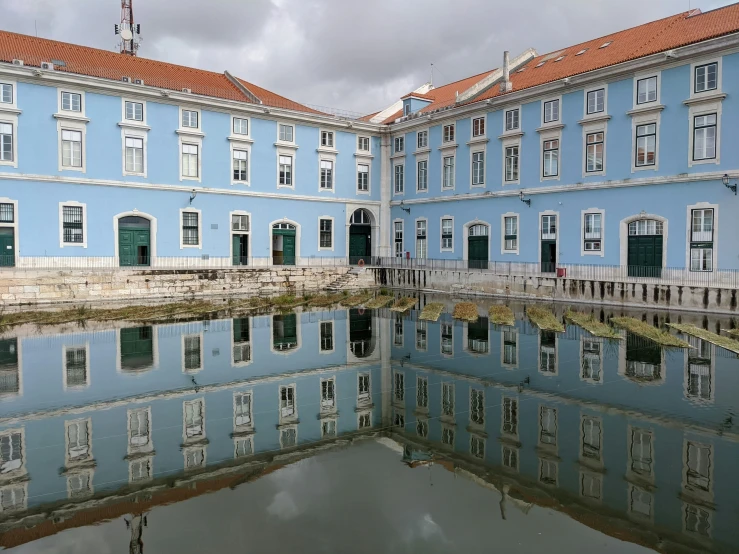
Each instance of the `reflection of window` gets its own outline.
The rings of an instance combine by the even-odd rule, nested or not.
[[[711,515],[709,511],[691,504],[685,504],[685,528],[687,532],[694,533],[707,537],[710,537],[711,531]]]
[[[201,339],[199,335],[184,336],[184,367],[185,371],[196,371],[201,369]]]
[[[404,374],[400,372],[395,372],[393,380],[394,384],[394,400],[398,402],[404,402]]]
[[[91,456],[90,433],[90,428],[91,424],[90,420],[80,420],[67,423],[67,451],[69,462],[78,462],[88,460]]]
[[[427,348],[427,322],[423,320],[416,321],[416,349],[418,350],[425,351]]]
[[[329,379],[321,379],[321,410],[331,410],[335,408],[335,378]]]
[[[470,454],[475,457],[480,459],[484,459],[485,455],[485,440],[484,438],[473,435],[470,441]]]
[[[327,351],[333,351],[333,322],[328,322],[321,322],[320,327],[320,337],[321,341],[320,348],[322,352]]]
[[[584,497],[596,500],[601,500],[602,480],[601,476],[587,472],[583,472],[581,475],[581,495]]]
[[[582,439],[582,457],[600,462],[601,460],[601,423],[598,419],[588,416],[583,416],[581,425]]]
[[[394,345],[399,346],[403,346],[403,321],[400,315],[395,315],[394,332]]]
[[[149,445],[151,440],[150,417],[149,409],[137,409],[129,411],[129,445],[133,448],[142,448]]]
[[[297,324],[297,314],[281,314],[272,316],[273,322],[273,349],[279,351],[290,351],[298,348]]]
[[[297,427],[293,426],[280,430],[280,443],[282,448],[286,448],[293,447],[297,445]]]
[[[422,438],[428,438],[429,427],[428,420],[424,418],[418,418],[416,424],[416,431],[418,436]]]
[[[642,476],[651,476],[652,472],[653,453],[652,448],[652,436],[651,432],[646,431],[639,429],[632,429],[631,434],[631,442],[630,453],[631,463],[630,468],[632,472]]]
[[[359,429],[365,429],[371,427],[371,413],[369,412],[359,413],[358,426]]]
[[[418,408],[428,408],[428,379],[424,377],[417,377],[417,389],[416,404]]]
[[[369,402],[371,397],[370,382],[370,375],[367,373],[360,373],[358,376],[358,400],[361,402]]]
[[[689,336],[688,341],[692,348],[688,352],[688,361],[686,390],[686,394],[688,398],[696,400],[711,400],[713,396],[711,368],[712,364],[712,345],[706,341],[695,337]]]
[[[234,396],[234,424],[236,427],[247,426],[251,426],[253,421],[252,418],[252,393],[236,393]]]
[[[23,464],[22,437],[21,432],[11,432],[0,437],[0,475],[4,475],[13,471],[21,468]]]
[[[513,366],[517,365],[517,334],[515,330],[505,330],[503,333],[503,364]]]
[[[6,513],[23,510],[26,508],[27,495],[27,489],[25,484],[24,484],[5,487],[0,490],[0,513]]]
[[[150,480],[152,476],[152,457],[146,457],[146,458],[131,460],[129,464],[129,479],[131,483],[146,481]]]
[[[539,442],[543,445],[557,446],[557,409],[546,406],[542,406],[540,409],[540,421]]]
[[[712,458],[712,446],[687,441],[686,482],[688,487],[698,491],[706,492],[710,492],[711,488]]]
[[[554,332],[541,330],[540,333],[540,372],[547,374],[556,374],[556,336]]]
[[[325,420],[321,422],[321,434],[322,438],[329,437],[335,437],[337,432],[336,425],[336,419],[331,419],[329,420]]]
[[[232,322],[233,340],[233,350],[232,355],[234,364],[245,363],[251,361],[251,350],[250,335],[249,318],[234,318]]]
[[[454,417],[455,403],[455,397],[454,399],[455,392],[455,388],[453,383],[442,383],[442,415],[448,417]]]
[[[251,436],[246,438],[235,439],[234,453],[234,457],[237,458],[253,455],[253,444]]]
[[[502,429],[503,433],[514,435],[518,435],[518,401],[515,399],[507,397],[503,399],[503,416]]]
[[[17,395],[20,391],[20,374],[18,360],[18,338],[0,340],[0,395],[5,394]],[[2,220],[2,213],[0,204],[0,220]]]
[[[93,487],[92,480],[93,476],[91,470],[84,470],[69,474],[67,477],[67,485],[69,497],[73,499],[83,498],[93,494]]]
[[[651,518],[653,497],[651,493],[638,487],[631,485],[629,491],[629,509],[631,513],[647,518]]]
[[[470,396],[470,421],[475,424],[484,426],[485,420],[484,391],[472,388]]]
[[[489,353],[489,320],[485,317],[481,317],[475,322],[468,323],[467,343],[467,347],[470,352],[478,354],[485,354]]]
[[[502,448],[502,462],[504,467],[511,469],[518,470],[518,462],[519,458],[518,455],[519,453],[517,448],[509,447],[511,446],[504,445]]]
[[[555,460],[544,459],[540,458],[540,464],[539,479],[543,484],[550,485],[557,485],[557,478],[558,466]]]
[[[189,448],[184,451],[185,463],[185,469],[192,469],[197,468],[204,467],[206,458],[205,449],[203,448]]]
[[[582,369],[582,379],[597,383],[601,381],[601,343],[597,341],[587,340],[583,340]]]
[[[287,418],[294,417],[296,412],[295,389],[293,385],[288,386],[280,386],[280,418]]]
[[[204,401],[199,399],[200,400],[186,401],[184,403],[185,437],[187,439],[195,438],[204,436],[204,422],[203,418],[204,412]]]
[[[88,385],[87,356],[87,351],[85,347],[73,347],[65,349],[66,369],[66,381],[67,387],[82,387]]]
[[[441,353],[445,355],[452,355],[453,351],[453,325],[448,323],[441,323]]]
[[[442,428],[442,444],[449,446],[454,446],[455,436],[454,430],[452,427],[444,426]]]
[[[402,412],[398,410],[394,410],[393,419],[393,426],[402,430],[405,426],[405,417]]]

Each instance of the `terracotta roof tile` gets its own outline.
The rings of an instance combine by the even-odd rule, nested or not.
[[[327,114],[300,104],[239,78],[237,78],[244,86],[261,100],[264,105],[306,112],[314,114],[327,115]]]

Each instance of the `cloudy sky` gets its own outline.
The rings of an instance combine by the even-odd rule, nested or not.
[[[505,3],[497,0],[171,0],[134,0],[135,18],[143,27],[140,56],[217,71],[227,70],[258,85],[301,102],[368,113],[382,109],[406,93],[429,80],[431,62],[435,69],[434,83],[443,84],[498,67],[507,48],[514,55],[531,46],[543,53],[696,7],[704,11],[734,2],[728,0],[517,0]],[[117,46],[112,26],[120,20],[120,0],[0,0],[0,29],[39,36],[112,50]]]

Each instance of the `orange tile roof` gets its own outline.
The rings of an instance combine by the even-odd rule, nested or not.
[[[377,112],[371,113],[363,116],[358,119],[361,121],[363,121],[368,122],[374,117],[381,112],[377,111]]]
[[[65,65],[55,64],[55,70],[65,72],[120,81],[122,77],[144,80],[145,85],[177,91],[188,88],[195,94],[244,102],[252,101],[223,74],[104,50],[4,31],[0,31],[0,62],[10,62],[14,59],[21,59],[26,66],[39,67],[44,62],[62,61]],[[242,81],[247,88],[267,105],[313,113],[320,113],[252,84]]]
[[[553,52],[535,57],[526,64],[523,72],[514,71],[511,75],[514,92],[617,64],[725,35],[739,31],[739,4],[735,4],[703,13],[698,10],[685,12],[601,37]],[[473,102],[500,96],[500,90],[497,85],[469,101]],[[436,109],[433,105],[425,109]],[[610,42],[607,47],[600,47]],[[555,61],[562,56],[561,61]]]

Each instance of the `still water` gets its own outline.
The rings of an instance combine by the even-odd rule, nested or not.
[[[345,309],[138,326],[128,324],[44,330],[18,328],[0,337],[0,546],[14,552],[285,552],[489,552],[497,546],[508,552],[593,550],[612,552],[736,552],[739,548],[739,358],[716,346],[691,337],[691,350],[666,350],[630,334],[620,341],[601,340],[572,325],[563,333],[538,332],[520,311],[513,327],[499,327],[482,318],[476,323],[456,322],[444,313],[438,322],[418,321],[416,311],[401,316],[384,310]]]

